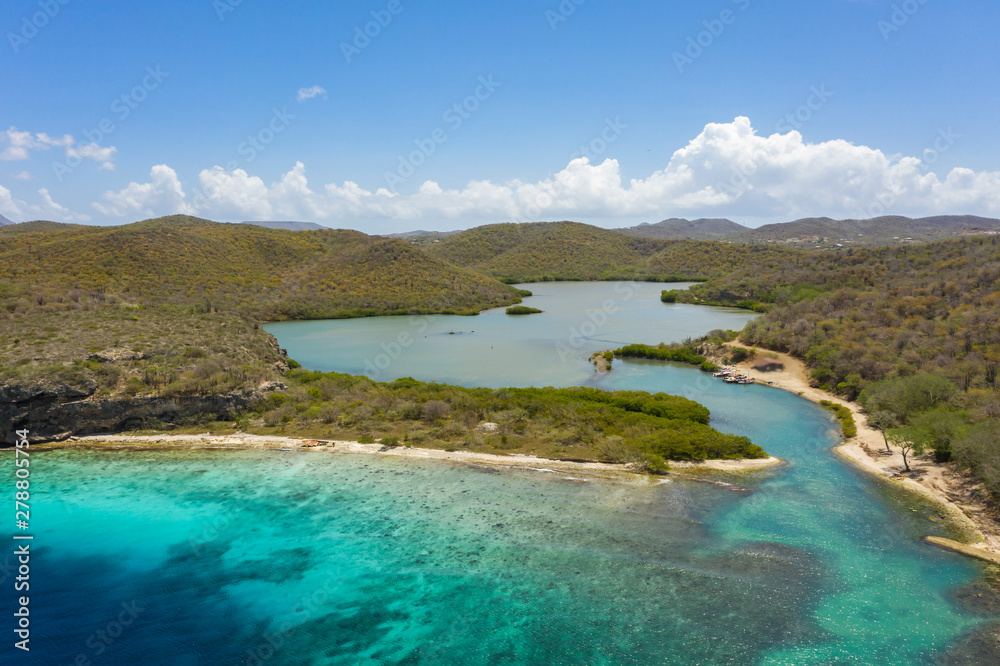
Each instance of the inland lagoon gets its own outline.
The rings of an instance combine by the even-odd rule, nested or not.
[[[32,662],[42,664],[670,664],[997,663],[980,634],[999,619],[980,564],[921,543],[922,535],[949,535],[935,507],[877,484],[833,456],[838,427],[827,411],[791,393],[763,386],[733,386],[713,381],[694,367],[644,361],[615,362],[609,375],[598,375],[586,358],[595,351],[633,342],[654,343],[742,327],[753,313],[659,303],[660,285],[607,284],[528,284],[538,295],[525,301],[543,314],[510,318],[500,310],[469,318],[431,317],[292,323],[268,326],[293,358],[310,368],[484,386],[581,385],[668,392],[692,398],[711,408],[714,428],[748,436],[787,464],[748,474],[607,480],[546,471],[543,461],[508,474],[466,465],[301,451],[103,451],[55,450],[32,457],[35,556],[32,562]]]

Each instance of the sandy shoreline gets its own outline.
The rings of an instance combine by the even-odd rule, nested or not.
[[[954,469],[954,465],[937,463],[928,457],[910,457],[911,474],[906,474],[902,457],[897,449],[888,454],[881,433],[867,426],[866,418],[858,405],[811,386],[809,370],[802,361],[787,354],[759,350],[758,357],[775,358],[784,364],[784,371],[764,373],[754,370],[749,362],[734,365],[758,383],[793,392],[815,403],[826,400],[845,406],[853,413],[859,434],[837,447],[835,451],[840,457],[887,483],[895,483],[934,501],[945,510],[949,518],[976,534],[980,541],[971,545],[973,549],[989,551],[984,560],[993,561],[1000,552],[1000,523],[985,500],[987,493],[970,477]]]
[[[936,463],[926,456],[910,460],[911,474],[905,474],[901,454],[896,450],[887,454],[881,433],[868,427],[859,406],[810,385],[808,369],[803,362],[787,354],[761,350],[761,354],[775,358],[785,364],[782,371],[765,373],[754,370],[748,362],[735,365],[758,383],[793,392],[815,403],[825,400],[846,406],[854,414],[858,435],[837,447],[835,451],[839,456],[882,481],[898,484],[937,503],[951,520],[979,539],[972,547],[993,554],[983,559],[994,560],[1000,553],[1000,523],[985,499],[987,495],[971,478],[955,470],[953,465]],[[217,435],[206,434],[98,435],[72,438],[61,444],[46,445],[47,448],[101,447],[110,448],[158,447],[232,449],[301,449],[343,454],[359,454],[441,461],[500,469],[533,471],[560,474],[572,473],[594,477],[624,479],[642,478],[626,464],[551,460],[523,454],[501,455],[472,452],[385,446],[348,441],[316,441],[293,438],[247,434]],[[760,470],[783,464],[782,460],[772,457],[760,460],[722,460],[698,462],[670,462],[671,469],[678,472],[721,471],[736,472]]]
[[[534,471],[546,473],[572,473],[601,478],[635,479],[646,478],[625,464],[552,460],[523,454],[501,455],[474,452],[400,447],[389,448],[379,444],[366,444],[350,441],[328,440],[312,440],[241,433],[229,435],[213,435],[207,433],[198,435],[172,435],[166,434],[144,435],[97,435],[72,438],[65,443],[46,445],[46,448],[113,448],[158,447],[171,448],[305,450],[338,454],[357,454],[387,456],[409,459],[434,460],[500,469]],[[759,470],[782,464],[782,460],[771,457],[766,459],[714,460],[699,462],[670,462],[671,468],[688,472],[703,470],[734,472]]]

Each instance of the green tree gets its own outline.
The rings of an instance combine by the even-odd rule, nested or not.
[[[974,473],[995,496],[1000,496],[1000,436],[1000,421],[988,420],[969,427],[954,440],[953,447],[953,455],[958,464]]]
[[[888,379],[877,382],[862,391],[857,400],[868,412],[881,411],[889,412],[902,424],[906,424],[912,416],[932,408],[950,399],[957,391],[955,385],[946,378],[939,375],[928,373],[923,373],[912,376]]]
[[[938,408],[933,410],[919,414],[911,420],[913,426],[927,434],[928,444],[934,451],[936,461],[945,463],[953,458],[953,444],[962,434],[969,425],[969,415],[965,412],[960,412],[945,408]]]
[[[883,436],[887,452],[891,453],[891,449],[889,443],[886,433],[889,429],[893,428],[899,425],[895,417],[891,412],[880,410],[868,414],[867,421],[869,427],[879,431]]]
[[[902,426],[888,431],[887,436],[889,441],[900,449],[903,459],[906,472],[911,471],[908,461],[910,454],[918,455],[922,454],[928,447],[930,436],[928,432],[924,429],[913,426]]]

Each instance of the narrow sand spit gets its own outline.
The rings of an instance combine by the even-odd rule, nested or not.
[[[330,452],[336,454],[359,454],[389,456],[414,459],[437,460],[501,469],[535,471],[546,473],[583,473],[595,477],[638,477],[629,465],[592,462],[563,461],[539,458],[527,455],[497,455],[464,451],[454,451],[401,447],[390,448],[379,444],[366,444],[350,441],[310,440],[239,433],[228,435],[213,435],[206,433],[199,435],[170,435],[166,434],[146,435],[97,435],[73,438],[64,443],[51,445],[50,448],[138,448],[285,449],[301,449]],[[708,461],[700,463],[671,463],[671,467],[687,470],[749,471],[762,469],[783,463],[780,459],[772,457],[767,459]]]
[[[996,563],[995,555],[1000,555],[1000,520],[987,501],[988,493],[968,475],[957,471],[953,465],[937,463],[927,456],[910,456],[910,473],[906,474],[902,456],[897,448],[888,453],[881,432],[867,426],[867,421],[858,404],[849,402],[812,386],[808,369],[802,361],[787,354],[760,350],[757,357],[775,358],[785,365],[783,371],[763,373],[753,369],[750,362],[735,364],[739,369],[762,384],[794,392],[816,403],[826,400],[843,405],[852,411],[859,434],[835,449],[838,455],[879,478],[899,484],[934,500],[946,510],[950,518],[973,529],[982,541],[960,552],[976,557],[976,550],[989,551],[981,558]]]

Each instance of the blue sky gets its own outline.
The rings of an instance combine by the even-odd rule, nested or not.
[[[252,0],[182,0],[166,3],[7,0],[0,11],[0,213],[16,221],[40,218],[114,225],[178,211],[218,220],[295,219],[371,232],[461,228],[490,222],[571,219],[614,227],[676,217],[724,216],[750,225],[809,216],[859,217],[948,213],[1000,216],[1000,133],[997,129],[1000,9],[995,1],[715,0],[704,2],[565,0],[466,3],[411,0],[281,3]]]

